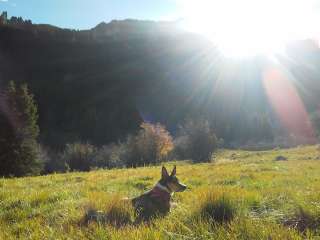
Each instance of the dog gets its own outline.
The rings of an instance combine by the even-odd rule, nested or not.
[[[167,215],[170,211],[170,201],[172,196],[174,192],[182,192],[186,190],[187,186],[179,182],[178,178],[176,176],[176,167],[175,165],[170,175],[169,175],[167,170],[163,165],[161,174],[161,178],[153,188],[149,191],[135,198],[131,199],[132,204],[136,214],[136,222],[140,222],[143,221],[147,222],[156,217],[161,217]]]

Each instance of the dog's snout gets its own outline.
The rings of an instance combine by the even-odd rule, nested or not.
[[[187,187],[186,185],[182,184],[181,185],[181,191],[185,191]]]

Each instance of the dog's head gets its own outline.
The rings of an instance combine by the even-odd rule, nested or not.
[[[178,178],[176,176],[176,167],[175,165],[170,175],[169,175],[167,170],[163,165],[162,170],[161,180],[159,181],[161,185],[166,187],[170,192],[180,192],[184,191],[187,187],[187,186],[179,182]]]

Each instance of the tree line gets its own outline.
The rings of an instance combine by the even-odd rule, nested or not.
[[[135,167],[160,163],[172,159],[190,159],[195,162],[211,161],[213,152],[217,149],[218,141],[212,128],[210,127],[209,122],[203,119],[197,121],[189,120],[180,126],[180,130],[175,141],[165,126],[158,123],[155,124],[143,122],[137,132],[128,136],[124,142],[120,142],[97,147],[91,144],[78,142],[66,144],[64,150],[60,152],[52,152],[39,144],[38,139],[39,134],[37,106],[31,93],[26,84],[18,85],[11,81],[5,90],[1,93],[0,130],[0,162],[1,166],[0,171],[0,176],[15,176],[19,177],[23,176],[43,174],[55,172],[78,171],[87,171],[97,168]]]
[[[55,150],[47,146],[39,144],[39,133],[37,105],[31,92],[26,84],[17,85],[12,80],[0,94],[0,162],[1,166],[0,171],[0,176],[15,176],[19,177],[23,176],[72,171],[89,171],[93,169],[102,168],[110,169],[111,168],[134,167],[159,164],[164,161],[173,160],[190,160],[193,162],[205,162],[214,160],[213,156],[218,147],[227,147],[223,139],[218,137],[217,133],[214,129],[214,124],[203,117],[188,118],[179,125],[174,137],[170,133],[165,126],[159,123],[142,122],[138,131],[132,134],[128,134],[126,138],[117,142],[96,146],[87,142],[70,142],[60,151]],[[269,129],[263,129],[263,125],[258,118],[256,127],[257,131],[263,132]],[[320,118],[314,115],[313,117],[314,125],[318,123]]]

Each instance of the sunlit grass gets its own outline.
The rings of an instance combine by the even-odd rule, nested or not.
[[[315,239],[320,237],[320,170],[320,152],[317,145],[286,150],[278,150],[257,152],[241,151],[218,151],[215,163],[191,164],[186,161],[166,164],[168,165],[177,164],[178,178],[188,186],[188,191],[174,195],[173,200],[177,205],[166,218],[154,220],[150,225],[139,225],[131,224],[133,216],[132,209],[121,203],[120,198],[137,196],[151,187],[160,177],[160,166],[132,169],[102,170],[86,173],[59,174],[40,177],[0,180],[0,239],[194,239]],[[83,221],[90,208],[101,212],[104,221],[90,221],[84,225]],[[274,161],[278,155],[285,156],[289,161]],[[226,222],[226,213],[229,217]]]

